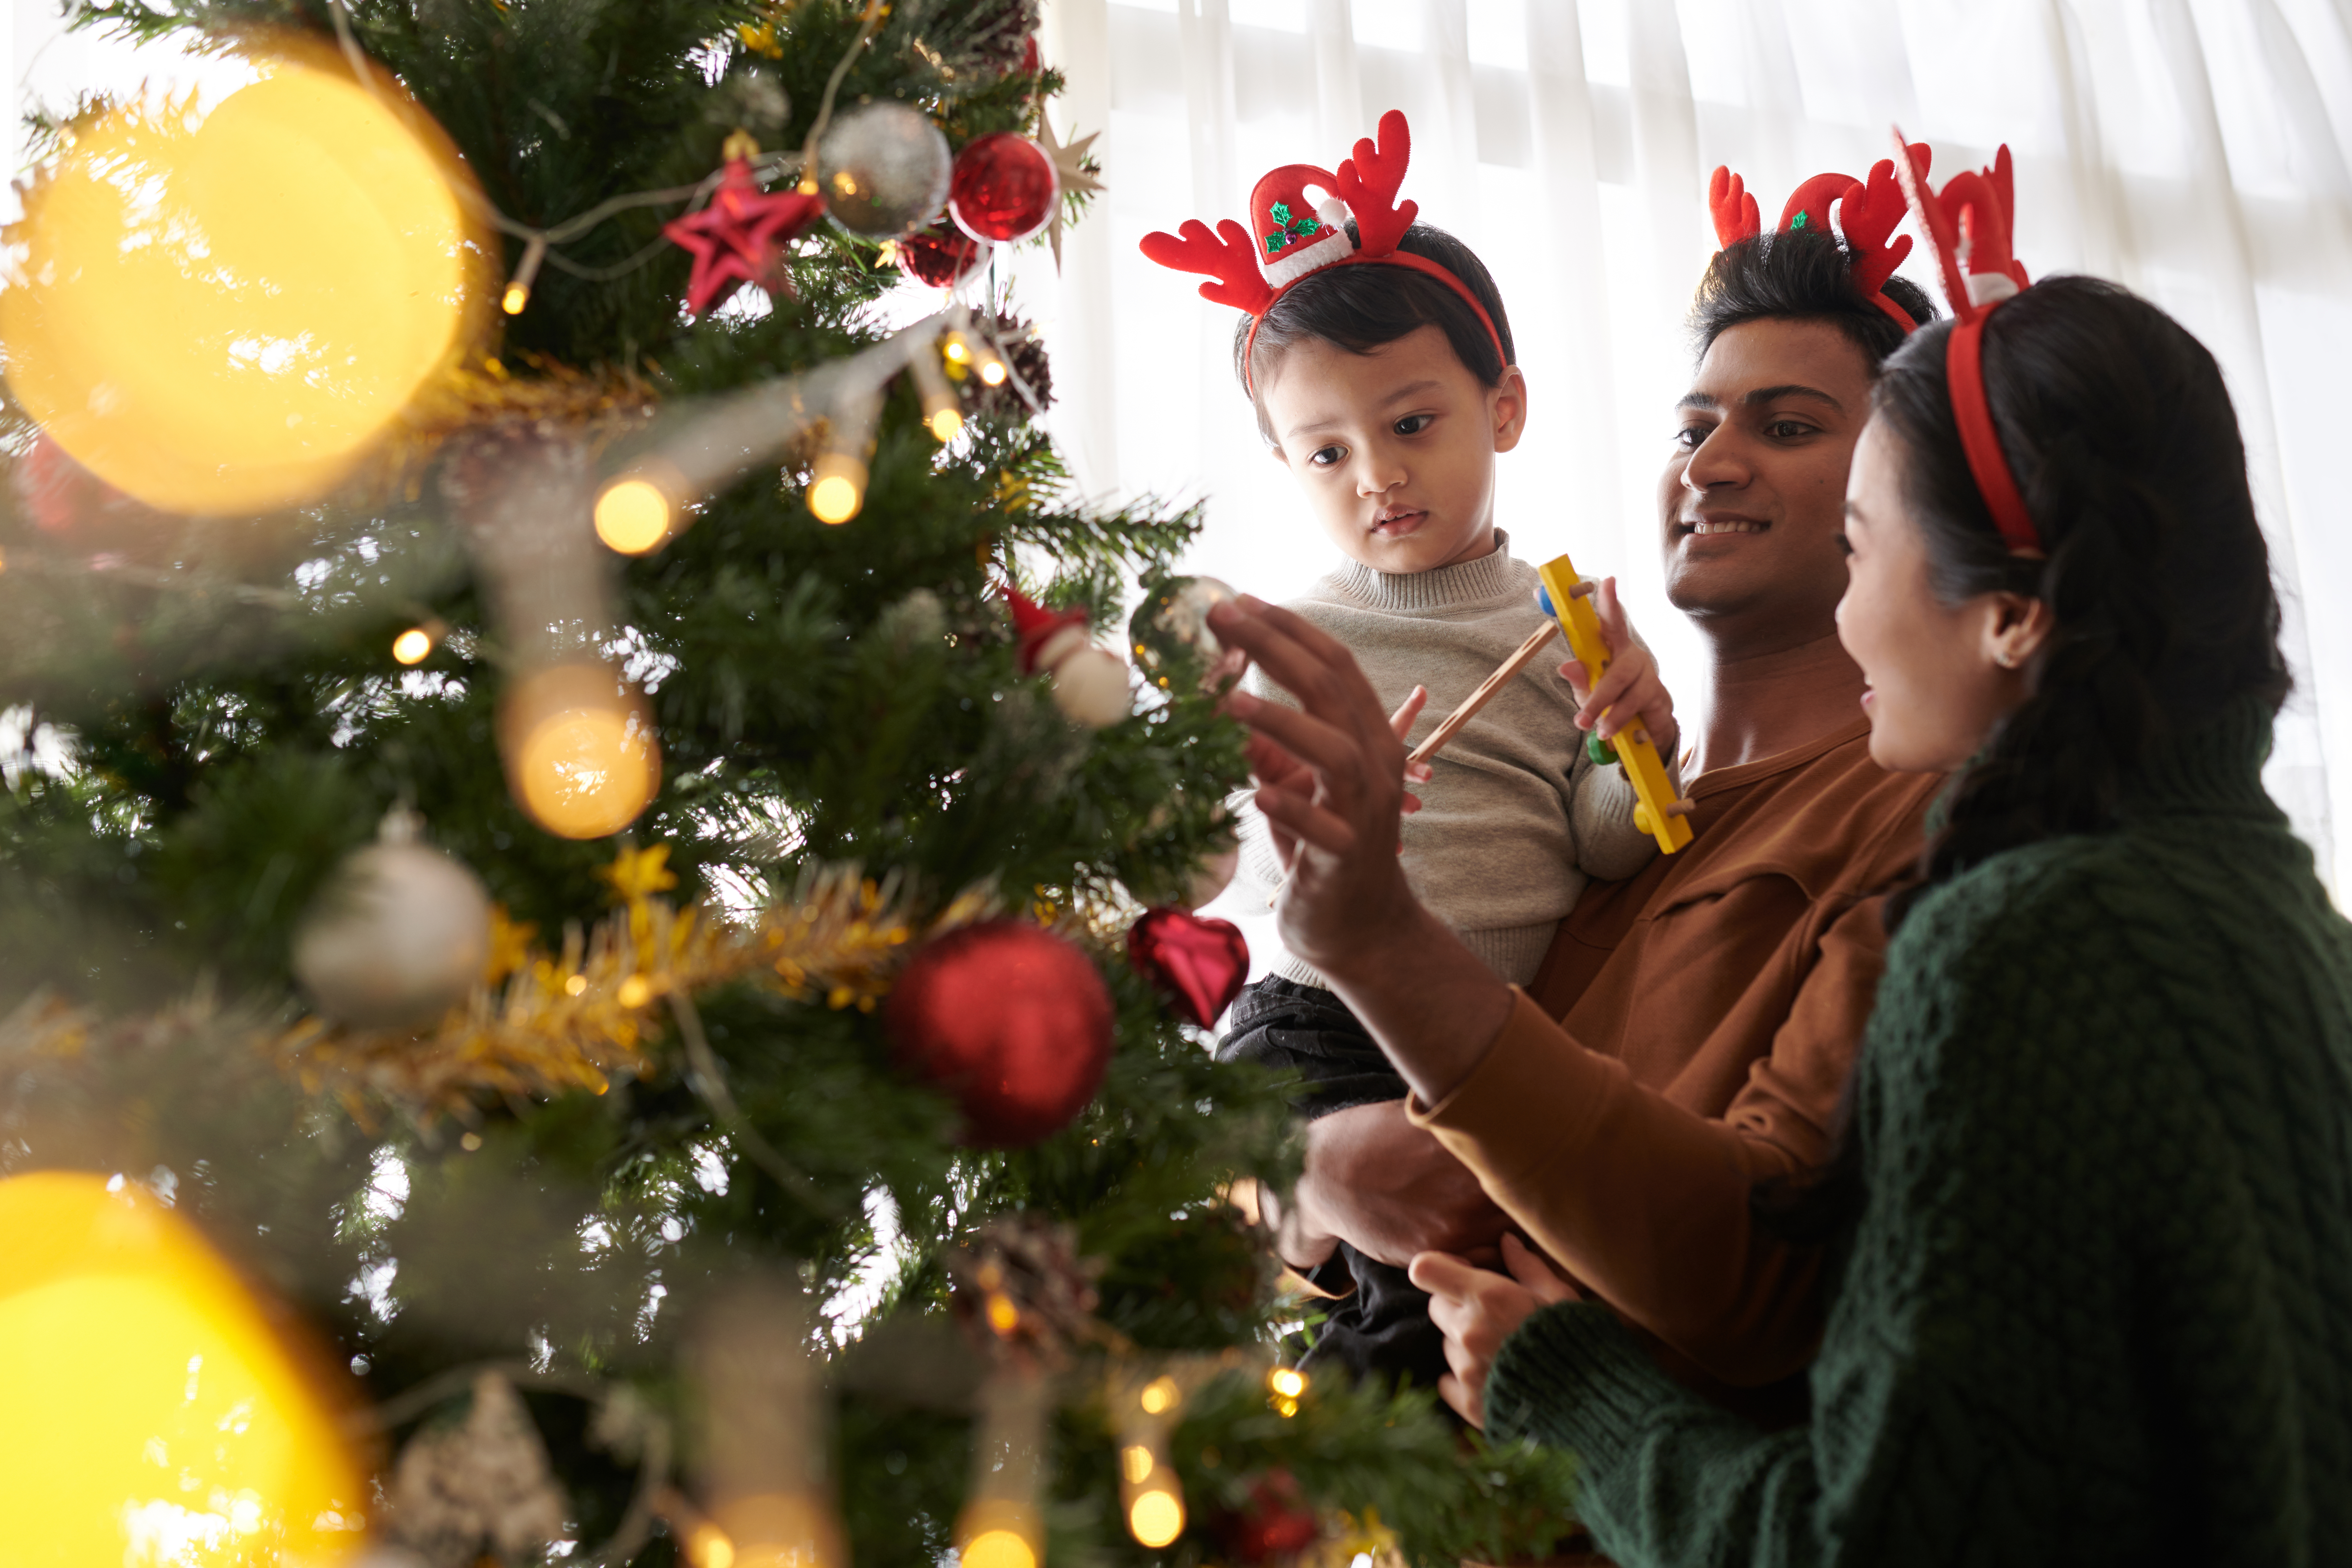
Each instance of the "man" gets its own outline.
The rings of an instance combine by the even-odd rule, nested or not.
[[[1374,1032],[1417,1096],[1328,1114],[1310,1125],[1306,1174],[1278,1217],[1278,1245],[1293,1266],[1313,1270],[1342,1242],[1399,1268],[1426,1250],[1491,1257],[1507,1230],[1528,1234],[1583,1288],[1656,1338],[1666,1363],[1717,1393],[1769,1384],[1802,1368],[1818,1331],[1817,1258],[1755,1226],[1749,1199],[1757,1187],[1802,1181],[1824,1154],[1880,968],[1884,940],[1874,896],[1911,865],[1935,781],[1885,774],[1869,763],[1861,675],[1838,645],[1832,616],[1845,580],[1840,529],[1847,468],[1878,363],[1931,309],[1921,291],[1843,249],[1822,212],[1806,224],[1794,201],[1780,233],[1730,242],[1711,265],[1694,313],[1701,356],[1659,494],[1668,597],[1708,638],[1714,656],[1707,717],[1688,767],[1696,842],[1627,882],[1590,889],[1525,992],[1506,988],[1413,904],[1379,846],[1401,752],[1347,656],[1277,610],[1250,605],[1218,616],[1219,633],[1249,650],[1302,709],[1239,698],[1234,710],[1258,730],[1259,802],[1293,859],[1282,905],[1285,937]],[[1333,1331],[1349,1334],[1404,1309],[1395,1300],[1342,1305]],[[1582,710],[1593,718],[1620,693],[1605,679]]]

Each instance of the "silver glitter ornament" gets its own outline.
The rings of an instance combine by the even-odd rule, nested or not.
[[[937,217],[946,204],[953,160],[946,140],[926,114],[906,104],[884,99],[858,106],[837,115],[824,133],[818,147],[818,181],[831,216],[846,230],[870,237],[894,237],[907,234]]]
[[[1137,662],[1163,687],[1169,684],[1170,667],[1185,662],[1201,668],[1202,687],[1219,689],[1237,679],[1248,661],[1241,649],[1224,647],[1207,623],[1207,612],[1217,604],[1234,602],[1238,596],[1229,585],[1210,576],[1171,578],[1147,597],[1129,620],[1130,642]]]
[[[457,859],[420,840],[422,819],[405,807],[396,807],[385,816],[377,843],[352,853],[338,868],[296,934],[291,962],[296,976],[324,1014],[346,1025],[362,1028],[401,1027],[428,1023],[462,999],[482,973],[489,952],[490,901],[481,880]]]

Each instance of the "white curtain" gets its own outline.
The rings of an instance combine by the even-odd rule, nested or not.
[[[1531,384],[1530,437],[1503,465],[1500,518],[1525,557],[1571,552],[1583,570],[1618,574],[1685,708],[1697,697],[1705,651],[1661,592],[1653,494],[1691,361],[1682,317],[1714,243],[1703,207],[1706,175],[1719,162],[1743,173],[1769,214],[1802,178],[1830,168],[1858,174],[1889,150],[1889,123],[1934,144],[1938,174],[1986,163],[2004,140],[2017,159],[2019,252],[2035,274],[2080,270],[2116,279],[2170,310],[2214,350],[2231,376],[2288,614],[2287,642],[2299,684],[2266,778],[2339,890],[2352,885],[2352,558],[2333,434],[2352,347],[2352,0],[1046,0],[1045,50],[1072,83],[1054,112],[1064,138],[1097,131],[1108,191],[1095,217],[1070,235],[1060,277],[1040,252],[1023,257],[1017,288],[1051,333],[1059,434],[1091,492],[1206,500],[1208,523],[1191,563],[1268,599],[1293,595],[1331,565],[1332,552],[1262,447],[1228,364],[1233,316],[1139,254],[1139,237],[1188,217],[1237,217],[1258,174],[1286,162],[1334,165],[1390,107],[1409,114],[1415,141],[1403,195],[1479,251],[1499,280]],[[1920,247],[1905,271],[1937,294]]]

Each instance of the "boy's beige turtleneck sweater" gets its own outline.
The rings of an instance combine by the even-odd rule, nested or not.
[[[1533,977],[1559,926],[1590,879],[1620,879],[1640,871],[1656,852],[1654,839],[1632,826],[1635,796],[1620,766],[1597,766],[1586,756],[1572,690],[1556,670],[1570,656],[1563,639],[1500,692],[1433,761],[1433,777],[1414,788],[1423,808],[1402,821],[1402,864],[1415,894],[1504,980],[1521,984]],[[1349,561],[1288,607],[1348,647],[1391,711],[1419,684],[1428,688],[1429,700],[1409,736],[1409,745],[1430,732],[1542,622],[1534,566],[1510,556],[1507,535],[1498,529],[1495,552],[1476,559],[1419,574],[1391,574]],[[1247,806],[1240,811],[1244,894],[1270,903],[1284,876],[1262,814]],[[1272,972],[1305,984],[1324,984],[1313,968],[1286,954]],[[1292,700],[1254,667],[1246,689],[1275,701]]]

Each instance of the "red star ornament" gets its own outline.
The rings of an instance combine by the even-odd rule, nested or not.
[[[793,188],[773,195],[761,190],[746,156],[733,156],[726,161],[719,185],[707,207],[665,225],[663,233],[695,257],[685,300],[691,313],[698,317],[745,282],[754,283],[772,293],[790,288],[782,269],[784,247],[824,212],[822,196]]]

